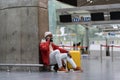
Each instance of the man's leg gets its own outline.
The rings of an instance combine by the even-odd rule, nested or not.
[[[67,53],[63,53],[62,55],[61,53],[61,59],[65,59],[71,64],[73,68],[76,68],[77,67],[75,63],[71,57],[69,57]]]
[[[50,64],[54,64],[57,63],[59,68],[58,70],[61,71],[66,71],[62,66],[62,60],[60,55],[60,51],[58,50],[56,50],[51,53],[50,54]]]
[[[62,55],[61,53],[61,59],[66,59],[72,66],[74,70],[80,70],[82,73],[83,71],[81,68],[77,67],[77,66],[73,60],[67,53],[63,53]]]

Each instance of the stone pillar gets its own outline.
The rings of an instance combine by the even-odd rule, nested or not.
[[[47,31],[49,31],[49,25],[48,27],[49,23],[48,20],[49,22],[48,15],[48,0],[39,0],[39,4],[38,13],[39,18],[38,16],[38,31],[39,31],[38,35],[39,39],[39,43],[40,43],[42,38],[44,38],[44,33]],[[39,63],[42,63],[40,51],[39,49]],[[45,68],[40,68],[40,70],[43,70]]]
[[[38,37],[38,8],[39,8],[38,4],[39,0],[0,0],[0,63],[4,63],[21,64],[35,64],[39,63],[39,52],[38,48],[39,44]],[[13,67],[12,70],[20,70],[22,69],[27,70],[30,68],[22,67]],[[38,68],[31,68],[34,70],[38,70]],[[43,1],[45,0],[40,0]]]
[[[47,31],[49,31],[49,25],[48,27],[49,24],[48,19],[49,21],[48,16],[48,0],[39,0],[39,15],[38,13],[39,17],[38,21],[39,27],[39,41],[42,41],[40,40],[44,37],[44,33]]]

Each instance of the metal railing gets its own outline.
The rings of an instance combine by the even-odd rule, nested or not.
[[[114,61],[114,53],[113,52],[114,51],[114,48],[120,48],[120,46],[114,46],[114,45],[102,45],[100,46],[100,59],[101,59],[101,63],[102,63],[102,56],[103,56],[103,53],[102,53],[102,47],[108,47],[111,48],[111,51],[110,52],[111,52],[111,59],[112,59],[112,63]],[[110,50],[110,49],[109,50]]]

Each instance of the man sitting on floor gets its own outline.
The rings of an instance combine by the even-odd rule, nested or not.
[[[71,57],[69,53],[70,52],[66,50],[62,48],[61,48],[53,43],[53,36],[51,32],[45,32],[44,37],[45,37],[45,41],[40,44],[40,48],[42,56],[43,62],[45,65],[56,64],[57,63],[59,68],[58,71],[65,71],[66,73],[66,69],[62,66],[62,60],[65,59],[70,63],[75,71],[78,70],[80,70],[82,73],[83,70],[79,67],[77,67],[77,66]]]

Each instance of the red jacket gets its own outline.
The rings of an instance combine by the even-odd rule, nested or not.
[[[50,58],[49,60],[50,49],[49,50],[50,41],[47,41],[45,42],[40,43],[39,47],[40,45],[40,50],[43,62],[44,65],[49,65],[50,64],[50,60],[49,62]],[[59,49],[58,50],[62,53],[68,53],[68,51],[62,48],[61,48],[53,43],[52,42],[52,46],[53,50]]]

